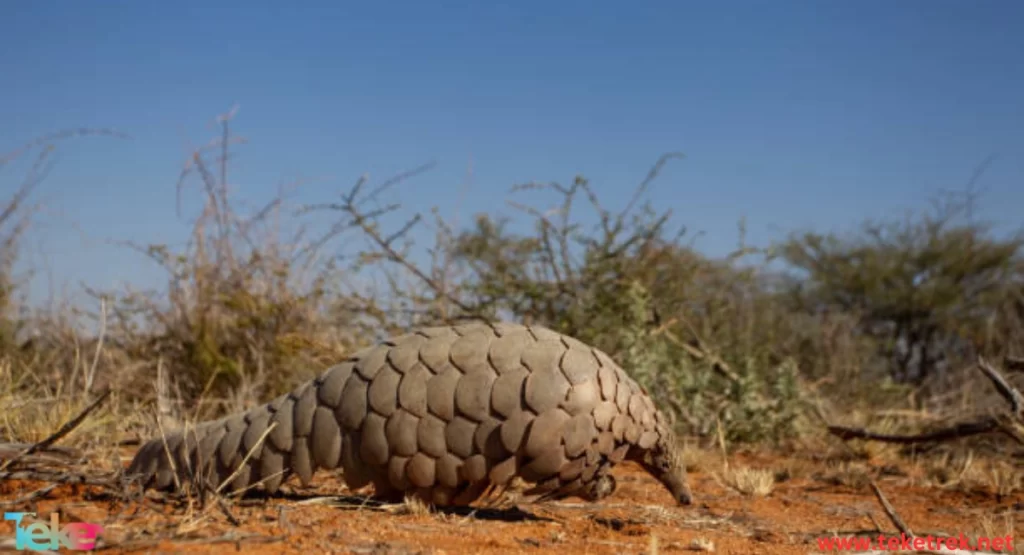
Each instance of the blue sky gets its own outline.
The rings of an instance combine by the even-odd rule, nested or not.
[[[44,205],[27,259],[40,270],[32,297],[73,293],[80,282],[110,288],[126,281],[150,286],[160,274],[149,262],[107,240],[180,242],[187,227],[175,214],[175,181],[189,146],[213,138],[212,118],[238,104],[237,130],[251,142],[239,151],[232,181],[242,197],[257,201],[298,176],[318,179],[303,190],[300,201],[329,200],[365,171],[378,179],[433,160],[438,167],[392,193],[410,209],[440,204],[449,217],[457,208],[449,199],[464,195],[457,211],[464,222],[475,212],[509,212],[504,203],[510,185],[531,180],[569,182],[575,174],[586,174],[607,206],[622,206],[653,161],[664,151],[684,151],[655,184],[648,199],[675,212],[675,221],[703,234],[696,246],[718,255],[736,245],[738,219],[746,217],[751,240],[761,243],[792,229],[842,230],[865,218],[898,215],[943,188],[961,188],[984,158],[998,156],[984,175],[981,215],[1014,230],[1024,221],[1024,3],[1005,1],[819,1],[451,3],[32,1],[7,1],[0,19],[0,152],[10,151],[35,136],[70,127],[109,127],[130,134],[133,139],[85,138],[62,144],[57,165],[36,193]],[[0,169],[0,187],[13,188],[25,164]]]

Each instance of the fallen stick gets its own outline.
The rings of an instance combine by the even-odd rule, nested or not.
[[[936,431],[919,434],[907,435],[888,434],[872,432],[864,428],[856,428],[834,425],[827,425],[828,432],[844,440],[855,439],[860,439],[891,443],[910,444],[943,441],[987,433],[999,430],[1001,426],[997,419],[990,417],[985,417],[976,421],[959,423]]]
[[[870,485],[875,495],[890,521],[895,525],[898,530],[908,536],[914,537],[914,534],[907,524],[902,519],[888,500],[875,481],[871,480]]]
[[[116,486],[116,481],[112,475],[102,476],[91,476],[79,473],[67,472],[51,472],[28,470],[19,470],[15,471],[0,472],[0,480],[18,480],[48,482],[58,484],[66,484],[103,486],[112,488]]]
[[[0,507],[8,508],[9,507],[17,507],[45,497],[50,492],[61,484],[51,484],[49,485],[13,500],[0,502]]]
[[[901,517],[873,479],[870,484],[875,495],[890,521],[904,536],[908,538],[912,544],[920,538],[923,542],[927,539],[915,535],[907,524]],[[940,555],[987,555],[994,552],[973,551],[966,549],[932,548],[925,548],[914,551],[916,553],[926,553]],[[893,553],[883,548],[882,550],[874,550],[865,552],[879,555]]]
[[[977,362],[978,367],[989,379],[1000,394],[1010,404],[1013,414],[1017,419],[1024,420],[1024,396],[1017,389],[1010,385],[1004,377],[992,366],[983,358],[979,356]]]
[[[992,432],[1001,432],[1018,442],[1024,444],[1024,437],[1014,428],[1024,426],[1024,395],[1009,383],[1001,373],[980,355],[977,360],[977,367],[1010,406],[1010,411],[978,417],[974,421],[960,422],[938,430],[919,434],[901,435],[878,433],[865,429],[834,425],[826,425],[829,433],[844,440],[859,439],[891,443],[906,444],[947,441]]]
[[[76,428],[109,397],[110,393],[109,388],[96,399],[86,407],[77,415],[65,423],[55,432],[43,440],[28,447],[12,458],[6,460],[0,467],[0,472],[5,471],[21,459],[38,451],[45,450],[68,434]]]
[[[57,464],[71,462],[81,457],[81,455],[77,450],[65,447],[57,446],[51,446],[44,449],[37,449],[33,454],[24,454],[28,449],[32,447],[32,444],[19,443],[0,443],[0,460],[6,460],[18,458],[20,462],[32,464],[40,464],[53,463]]]

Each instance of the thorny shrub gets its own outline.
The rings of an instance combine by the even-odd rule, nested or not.
[[[970,318],[987,326],[980,345],[962,326],[940,328],[967,338],[944,356],[964,362],[974,350],[997,344],[999,352],[1021,355],[1022,276],[1020,250],[1006,247],[980,229],[970,242],[935,229],[930,243],[912,234],[894,234],[884,243],[843,242],[806,235],[760,249],[746,245],[743,232],[735,252],[719,259],[700,254],[668,213],[655,211],[643,197],[664,166],[681,155],[661,156],[626,206],[614,211],[602,205],[583,176],[570,183],[526,184],[513,189],[555,203],[555,209],[509,202],[521,219],[496,212],[476,215],[470,226],[458,227],[433,212],[395,221],[400,205],[384,202],[388,192],[426,167],[376,185],[363,178],[337,200],[289,212],[283,195],[244,217],[228,187],[229,147],[241,142],[229,132],[230,117],[222,117],[219,139],[191,155],[178,187],[197,177],[203,201],[185,248],[125,243],[166,269],[167,282],[156,290],[95,291],[103,309],[96,317],[104,334],[93,337],[71,325],[40,326],[32,344],[4,338],[1,354],[8,360],[53,348],[75,342],[74,357],[49,366],[118,388],[126,403],[181,402],[180,411],[195,411],[212,399],[251,403],[284,390],[374,339],[418,326],[482,318],[542,324],[602,348],[647,388],[683,432],[709,439],[721,430],[730,442],[778,441],[802,432],[827,398],[834,406],[896,404],[912,390],[894,379],[893,334],[881,333],[880,318],[915,318],[903,332],[914,333],[954,319],[963,303],[986,300]],[[886,313],[885,281],[901,274],[910,259],[917,275],[931,276],[941,294],[909,298],[906,313]],[[948,292],[957,279],[981,286],[985,295],[959,301]],[[14,289],[9,264],[0,268],[0,301],[7,303]],[[330,218],[324,232],[310,239],[307,233],[316,213]],[[953,243],[965,257],[928,255]],[[5,330],[25,325],[24,317],[6,315]],[[1001,287],[987,286],[994,266],[1000,268]],[[200,412],[207,418],[232,406],[213,406]],[[433,243],[425,243],[421,226],[431,227]],[[575,210],[580,203],[589,208],[589,217]],[[866,275],[857,268],[886,270]]]

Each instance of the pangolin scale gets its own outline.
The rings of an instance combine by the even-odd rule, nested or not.
[[[172,489],[197,479],[233,492],[257,486],[273,494],[291,475],[307,486],[318,469],[340,469],[346,485],[355,490],[372,484],[375,498],[396,501],[410,494],[434,505],[467,505],[517,481],[526,485],[521,494],[526,499],[561,499],[572,495],[598,501],[616,490],[610,469],[624,460],[634,460],[662,483],[679,505],[693,503],[679,449],[668,421],[644,389],[602,351],[543,327],[506,323],[462,325],[424,328],[365,348],[288,393],[249,410],[152,438],[140,448],[125,474],[155,489]]]

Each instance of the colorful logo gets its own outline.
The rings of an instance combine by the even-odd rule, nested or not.
[[[98,524],[75,522],[60,528],[59,517],[58,513],[51,513],[49,525],[44,522],[34,522],[24,527],[20,526],[22,519],[27,515],[35,517],[36,513],[10,512],[4,514],[4,521],[14,521],[15,527],[15,546],[17,550],[43,551],[48,550],[55,551],[61,548],[73,550],[86,551],[94,549],[98,535],[103,532],[103,526]]]

